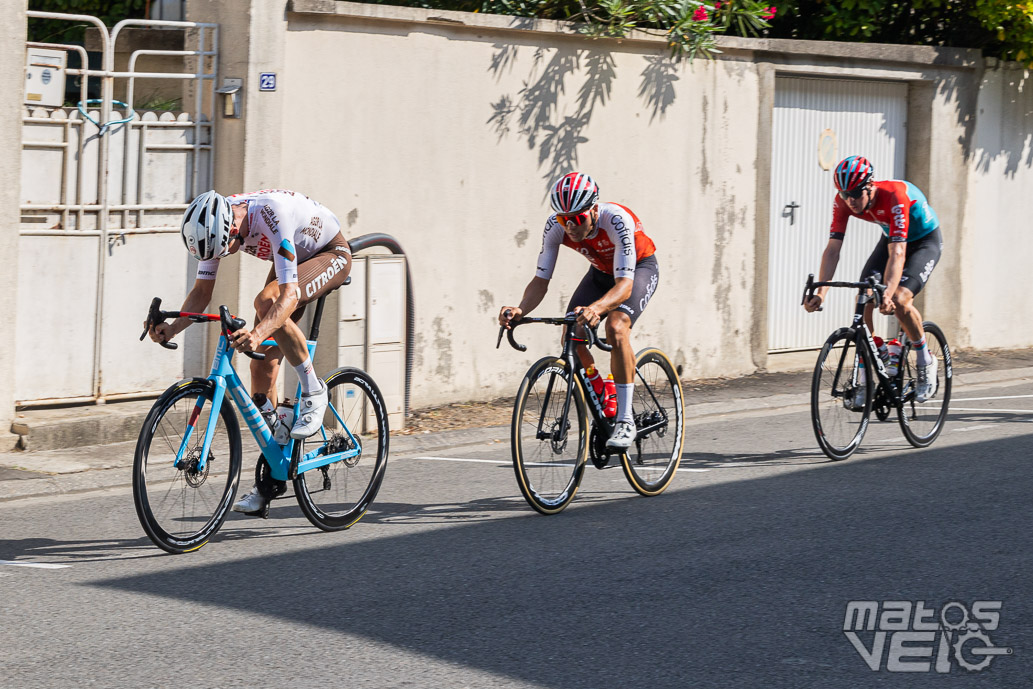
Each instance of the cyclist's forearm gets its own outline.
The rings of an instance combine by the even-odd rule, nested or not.
[[[270,339],[272,335],[282,327],[297,307],[301,293],[295,283],[281,285],[280,294],[262,318],[260,322],[254,329],[255,335],[263,340]]]
[[[192,313],[201,313],[207,306],[210,300],[209,296],[196,290],[192,290],[185,299],[180,309],[181,312]],[[181,332],[191,325],[193,322],[186,318],[179,318],[169,323],[175,335]]]
[[[886,277],[885,275],[886,294],[892,296],[895,292],[901,279],[906,257],[906,253],[905,244],[899,244],[891,245],[889,258],[885,269]],[[898,245],[902,249],[895,249]]]
[[[840,256],[840,247],[829,245],[823,253],[820,267],[818,281],[820,282],[831,281],[834,277]],[[829,287],[821,287],[816,291],[823,295],[828,291]]]
[[[549,281],[539,277],[535,277],[526,287],[520,303],[518,307],[524,315],[528,314],[541,303],[547,293]]]
[[[630,297],[633,289],[633,280],[626,278],[621,278],[616,281],[615,286],[609,290],[596,302],[592,305],[600,315],[608,313],[616,308]]]

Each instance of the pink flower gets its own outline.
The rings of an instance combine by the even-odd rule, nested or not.
[[[714,3],[714,9],[717,10],[721,8],[722,2],[719,1],[721,0],[718,0],[718,1]]]
[[[772,6],[767,8],[767,10],[760,15],[762,19],[769,20],[775,17],[777,10],[776,6]]]
[[[697,7],[691,18],[695,21],[705,21],[709,18],[706,10],[702,5]]]

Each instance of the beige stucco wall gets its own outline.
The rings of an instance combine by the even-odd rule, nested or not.
[[[965,222],[966,233],[959,281],[965,286],[961,309],[967,343],[974,347],[1029,347],[1033,336],[1029,323],[1033,315],[1033,299],[1028,282],[1030,262],[1033,256],[1029,198],[1033,185],[1033,81],[1030,71],[994,63],[983,74],[967,170],[968,182]]]
[[[0,160],[5,161],[0,167],[0,254],[5,256],[6,266],[0,277],[0,313],[8,324],[14,323],[17,305],[18,264],[19,193],[21,170],[21,103],[25,79],[23,50],[7,49],[0,56],[0,93],[9,94],[0,100]],[[15,331],[13,327],[5,327],[0,335],[0,380],[5,381],[0,387],[0,449],[9,449],[9,430],[14,417]],[[0,46],[21,46],[25,39],[26,23],[25,12],[27,4],[26,0],[16,0],[0,4]]]

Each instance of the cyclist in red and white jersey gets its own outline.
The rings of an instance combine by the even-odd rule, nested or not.
[[[351,251],[340,230],[340,222],[329,209],[299,193],[285,190],[265,190],[224,197],[211,190],[197,197],[186,210],[181,223],[181,235],[188,251],[199,260],[195,282],[180,311],[198,314],[210,303],[221,259],[240,250],[273,263],[261,292],[255,297],[256,316],[253,329],[242,329],[232,333],[228,344],[240,352],[264,351],[265,360],[251,360],[251,388],[254,400],[267,420],[275,419],[276,385],[280,361],[285,356],[297,371],[302,389],[298,414],[290,433],[293,438],[305,438],[319,430],[328,399],[326,387],[316,376],[306,347],[306,338],[296,324],[306,305],[343,284],[351,269]],[[286,489],[284,484],[260,491],[257,486],[233,506],[235,511],[258,514],[272,496],[269,491]],[[154,341],[168,341],[192,323],[186,317],[152,327],[149,334]],[[261,342],[270,338],[276,341],[276,347],[262,347]]]
[[[884,235],[876,246],[863,269],[860,281],[876,273],[882,273],[886,289],[879,311],[885,315],[895,314],[915,351],[917,362],[916,400],[923,403],[936,394],[937,360],[928,350],[921,315],[913,303],[914,298],[926,284],[941,256],[943,242],[938,218],[922,192],[910,182],[895,180],[873,181],[874,170],[868,160],[861,156],[851,156],[838,163],[833,177],[837,188],[829,240],[821,260],[819,281],[830,281],[837,267],[848,218],[855,217],[878,224]],[[820,307],[829,288],[822,287],[803,306],[811,313]],[[867,303],[864,319],[870,331],[874,333],[872,318],[875,304]],[[854,403],[856,407],[864,407],[864,386],[858,386]]]
[[[614,346],[611,356],[611,368],[617,392],[617,423],[606,446],[617,449],[627,449],[634,439],[636,431],[632,414],[632,399],[634,387],[635,358],[630,339],[631,329],[654,294],[658,284],[659,271],[653,242],[644,232],[640,221],[631,210],[619,204],[598,201],[599,188],[589,175],[574,172],[561,177],[552,188],[550,200],[554,212],[547,220],[535,275],[526,288],[519,306],[505,306],[500,310],[499,323],[504,327],[530,313],[545,297],[554,269],[560,245],[565,245],[585,256],[592,265],[571,298],[567,310],[578,314],[578,323],[594,326],[605,317],[606,340]],[[587,369],[594,366],[594,359],[587,346],[579,345],[577,351],[581,364]]]

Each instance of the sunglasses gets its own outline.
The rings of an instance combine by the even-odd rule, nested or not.
[[[867,188],[867,186],[862,186],[850,191],[839,191],[839,195],[843,200],[850,199],[859,199]]]
[[[556,217],[559,222],[564,226],[571,222],[575,225],[580,225],[586,221],[589,215],[590,211],[584,211],[584,212],[569,215],[565,214],[557,214]]]

